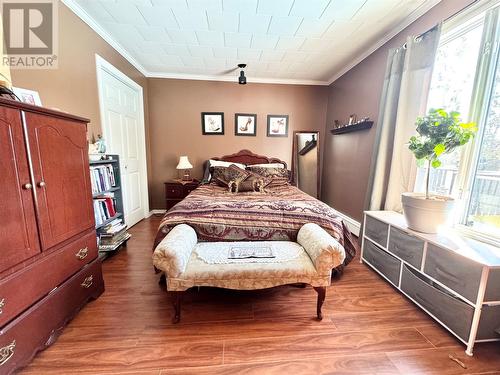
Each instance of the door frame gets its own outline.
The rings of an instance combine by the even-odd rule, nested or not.
[[[111,75],[132,89],[137,92],[139,100],[139,129],[140,127],[139,134],[140,138],[139,141],[140,149],[139,151],[141,160],[140,162],[142,171],[143,171],[141,178],[141,187],[143,192],[141,199],[142,199],[144,214],[144,219],[150,216],[149,203],[148,178],[146,144],[145,127],[144,104],[143,88],[137,83],[106,60],[97,54],[95,54],[99,108],[102,134],[105,140],[107,137],[106,132],[104,108],[104,97],[102,87],[102,73],[105,72]]]

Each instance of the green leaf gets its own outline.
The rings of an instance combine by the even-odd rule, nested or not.
[[[431,164],[433,168],[437,168],[441,166],[441,161],[437,159],[433,159],[435,160],[432,160]]]
[[[444,117],[448,117],[448,113],[444,110],[443,109],[439,109],[436,111],[440,116]]]
[[[417,159],[417,167],[421,168],[425,166],[425,159]]]
[[[434,152],[436,155],[437,156],[441,155],[446,149],[444,144],[440,143],[441,144],[437,144],[434,148]]]
[[[464,129],[471,129],[471,130],[476,128],[476,124],[473,122],[469,122],[471,123],[460,123],[459,126]]]

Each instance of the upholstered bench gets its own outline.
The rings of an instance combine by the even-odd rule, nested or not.
[[[182,293],[191,287],[206,286],[242,290],[262,289],[289,284],[310,284],[318,294],[317,305],[317,318],[322,319],[321,309],[326,295],[326,287],[330,285],[332,269],[343,263],[345,256],[344,248],[324,230],[316,224],[308,223],[301,227],[297,236],[297,242],[282,241],[260,242],[230,242],[198,243],[195,229],[185,224],[175,226],[158,245],[153,254],[154,266],[165,273],[167,284],[167,291],[174,295],[174,306],[175,312],[173,323],[180,322],[180,314]],[[231,263],[231,259],[223,263],[211,263],[203,258],[208,250],[229,252],[233,246],[241,247],[262,245],[272,246],[282,259],[280,261],[255,259]]]

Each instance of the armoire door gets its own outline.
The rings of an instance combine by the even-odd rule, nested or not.
[[[42,249],[45,250],[89,228],[95,227],[89,174],[88,151],[86,135],[86,124],[75,121],[50,117],[44,115],[25,112],[25,121],[28,131],[28,137],[30,146],[37,204],[37,211]]]
[[[35,214],[32,185],[30,178],[26,151],[23,134],[20,111],[15,109],[0,107],[0,272],[13,266],[39,253],[40,249]]]

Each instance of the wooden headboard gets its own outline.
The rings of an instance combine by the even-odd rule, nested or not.
[[[244,149],[234,154],[211,158],[213,160],[225,161],[229,162],[240,163],[247,165],[261,164],[278,163],[282,163],[287,169],[287,164],[283,161],[279,159],[255,154],[249,150]]]

